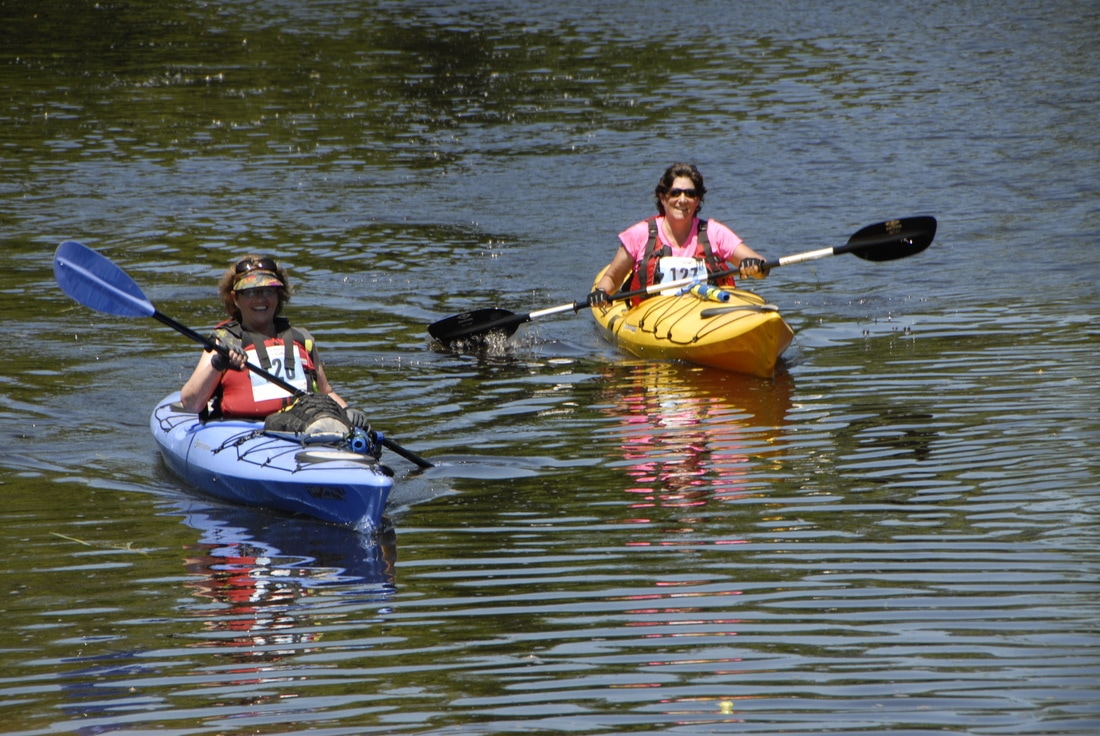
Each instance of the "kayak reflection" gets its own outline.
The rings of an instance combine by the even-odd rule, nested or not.
[[[396,534],[388,523],[380,532],[370,535],[300,517],[288,517],[250,508],[214,505],[187,501],[179,509],[186,524],[201,532],[200,539],[188,547],[185,565],[188,575],[187,585],[198,597],[218,604],[213,610],[207,602],[196,607],[207,635],[194,646],[229,648],[239,661],[269,662],[310,650],[309,644],[318,640],[325,629],[314,622],[332,603],[385,606],[395,591]]]
[[[781,370],[771,381],[714,369],[673,363],[647,362],[624,367],[633,374],[610,382],[618,388],[609,402],[608,412],[620,420],[618,450],[623,460],[611,464],[624,466],[632,482],[625,490],[636,497],[630,507],[640,513],[656,507],[691,509],[715,502],[734,500],[760,489],[747,481],[750,474],[759,481],[759,465],[775,458],[780,451],[775,445],[791,405],[793,382],[788,372]],[[637,518],[634,522],[646,522],[649,518]]]

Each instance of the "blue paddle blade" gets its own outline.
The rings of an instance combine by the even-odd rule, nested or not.
[[[54,259],[54,275],[61,289],[74,300],[96,311],[125,317],[153,317],[156,310],[135,282],[120,268],[101,254],[75,241],[65,241],[57,248]]]

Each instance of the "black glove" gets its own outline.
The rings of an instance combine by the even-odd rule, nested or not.
[[[371,444],[369,451],[369,454],[377,459],[381,458],[383,450],[384,438],[382,434],[368,429],[367,431]]]
[[[228,358],[220,352],[216,352],[212,355],[210,363],[215,370],[222,372],[230,369],[237,370],[244,370],[244,368],[238,368],[232,364]],[[245,353],[239,347],[229,347],[225,349],[232,354],[244,357]]]
[[[365,430],[369,430],[370,426],[369,420],[364,411],[346,406],[345,413],[348,421],[351,426],[361,428]]]
[[[611,302],[609,295],[605,290],[598,288],[590,293],[587,297],[587,302],[590,307],[604,306],[610,304]]]
[[[765,267],[765,260],[758,258],[742,258],[738,267],[740,278],[747,278],[764,279],[768,273]]]

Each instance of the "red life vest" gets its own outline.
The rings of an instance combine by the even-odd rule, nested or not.
[[[224,343],[244,349],[249,361],[306,392],[315,392],[317,388],[317,362],[314,355],[314,341],[309,333],[299,328],[293,328],[285,318],[277,318],[276,327],[279,331],[277,336],[256,340],[259,335],[249,331],[235,321],[224,322],[215,329],[215,335]],[[284,390],[247,370],[241,371],[230,370],[223,373],[214,395],[213,416],[229,418],[263,418],[288,406],[296,398]],[[268,348],[279,348],[274,359],[269,355]]]
[[[649,238],[643,256],[634,272],[627,290],[642,289],[660,281],[654,282],[660,258],[673,255],[670,246],[663,244],[658,249],[657,245],[659,241],[655,216],[647,219],[649,230]],[[697,242],[694,257],[703,259],[708,273],[715,273],[727,270],[729,266],[714,253],[707,234],[707,220],[698,219]],[[736,287],[732,274],[717,279],[708,279],[708,282],[720,286]],[[645,297],[637,297],[632,300],[632,304],[639,304]]]

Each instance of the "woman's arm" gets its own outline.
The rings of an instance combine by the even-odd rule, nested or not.
[[[218,385],[222,372],[213,366],[212,360],[216,353],[204,350],[192,374],[181,389],[180,401],[186,411],[197,413],[201,412],[206,406]]]
[[[347,402],[340,397],[331,385],[326,375],[316,347],[315,347],[312,355],[316,370],[316,393],[325,394],[331,397],[342,407],[348,407]]]
[[[621,286],[634,267],[635,260],[624,247],[620,246],[611,262],[607,267],[605,273],[596,285],[594,289],[601,289],[609,294],[614,294]]]

